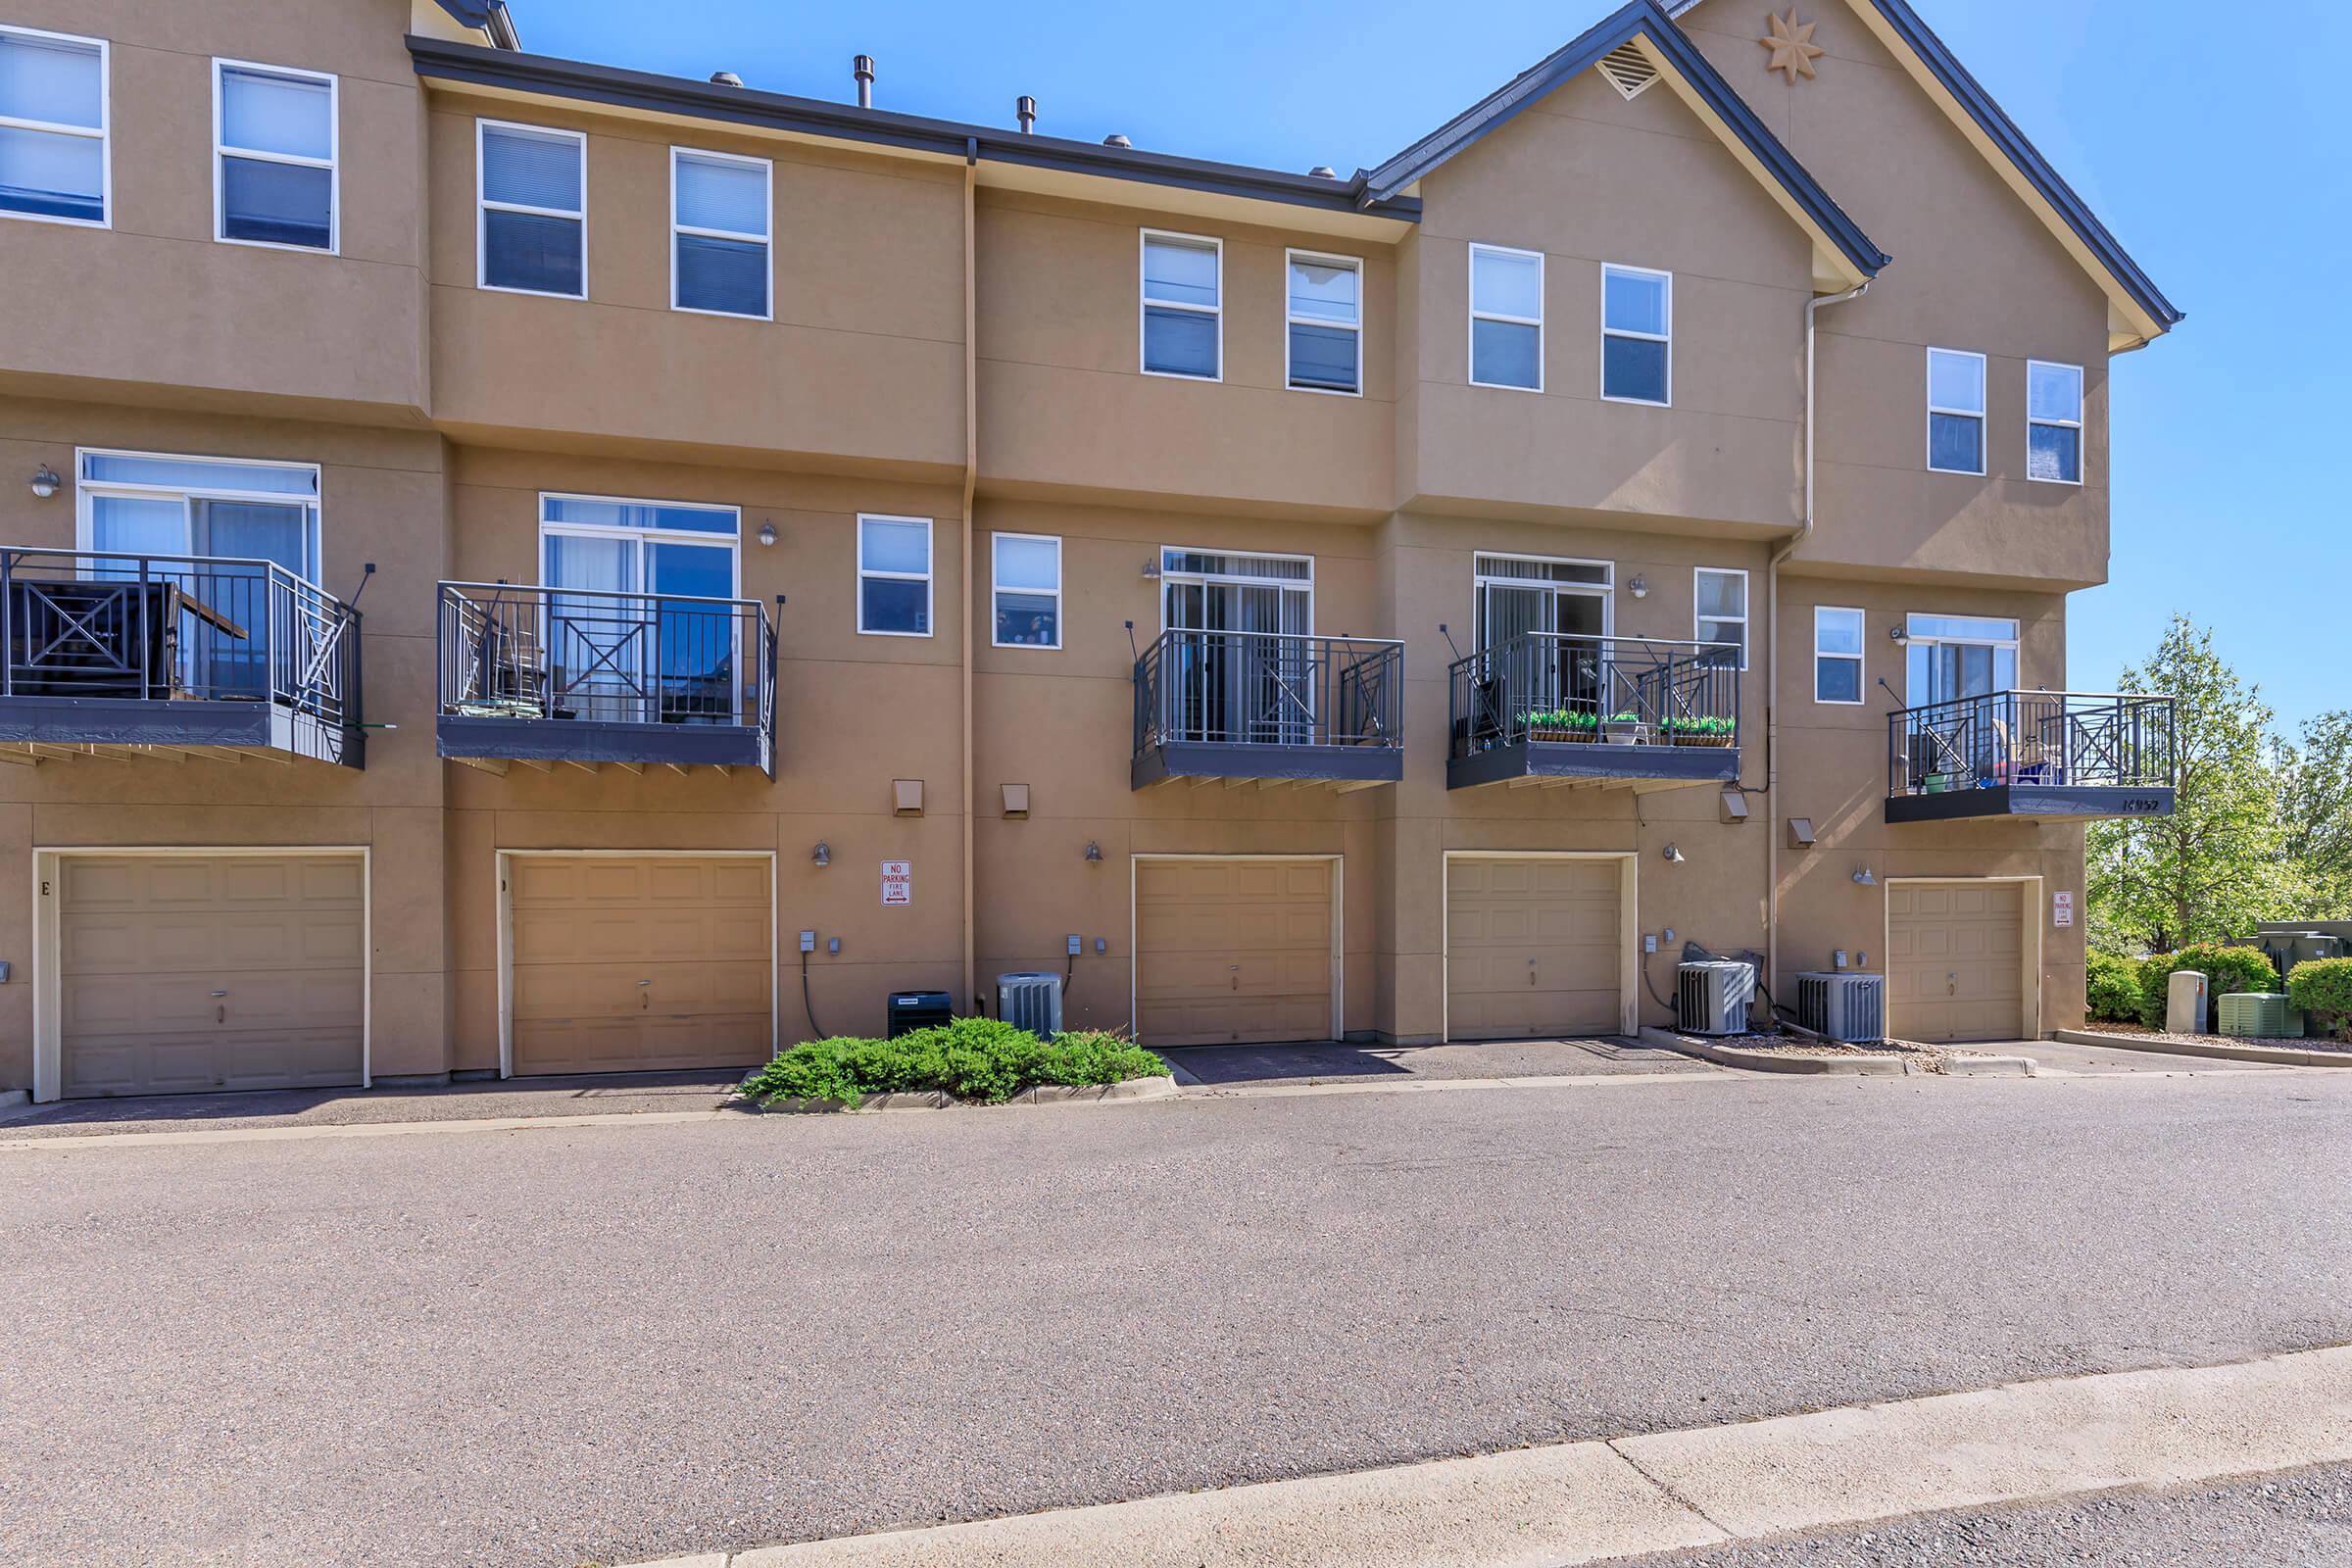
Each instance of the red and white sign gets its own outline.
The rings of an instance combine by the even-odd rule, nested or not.
[[[884,906],[910,906],[912,902],[912,881],[911,860],[884,860],[881,864],[881,902]]]
[[[2053,892],[2052,899],[2053,925],[2057,927],[2071,927],[2075,922],[2075,895],[2071,892]]]

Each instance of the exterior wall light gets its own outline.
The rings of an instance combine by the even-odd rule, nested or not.
[[[1874,888],[1878,882],[1869,867],[1865,865],[1856,869],[1852,876],[1852,880],[1859,886]]]
[[[772,547],[777,543],[779,535],[772,522],[763,522],[757,533],[758,542],[764,547]]]
[[[31,491],[38,498],[45,500],[55,495],[62,484],[60,476],[44,463],[36,471],[29,481]]]
[[[1099,843],[1091,840],[1087,843],[1084,853],[1084,859],[1090,862],[1100,862],[1104,858]]]
[[[1644,576],[1638,574],[1631,579],[1629,585],[1630,591],[1635,599],[1640,599],[1645,598],[1648,592],[1648,587]]]
[[[1670,842],[1663,848],[1662,858],[1669,863],[1685,863],[1688,858],[1679,850],[1677,843]]]
[[[1141,574],[1145,580],[1158,580],[1161,575],[1161,568],[1158,561],[1154,559],[1144,564]]]
[[[1899,623],[1889,628],[1889,637],[1892,642],[1899,645],[1907,644],[1909,640],[1907,625]]]
[[[830,865],[831,853],[828,845],[821,841],[815,845],[810,858],[813,864],[820,867]]]

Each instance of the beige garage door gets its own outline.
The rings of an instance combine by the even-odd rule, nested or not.
[[[1894,885],[1888,892],[1889,1032],[1899,1038],[1933,1043],[2018,1038],[2023,1024],[2023,885],[2016,883]]]
[[[1447,862],[1447,1033],[1456,1041],[1618,1033],[1622,1026],[1621,989],[1625,952],[1621,927],[1621,865],[1617,860],[1455,858]]]
[[[1296,860],[1143,860],[1137,862],[1137,1027],[1143,1043],[1163,1047],[1327,1039],[1332,1033],[1333,929],[1331,862]]]
[[[519,1075],[722,1067],[757,1064],[771,1055],[772,934],[770,912],[771,862],[762,857],[514,856],[509,862],[513,954],[513,1071]]]
[[[362,1080],[365,1003],[365,873],[358,856],[221,856],[67,857],[59,866],[62,1093],[81,1097],[356,1085]]]

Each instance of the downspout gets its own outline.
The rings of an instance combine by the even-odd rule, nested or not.
[[[963,185],[963,374],[964,459],[961,495],[962,564],[964,605],[960,656],[960,760],[963,812],[961,882],[961,1002],[977,1001],[976,978],[975,843],[977,811],[974,759],[974,650],[978,616],[974,608],[977,590],[974,503],[977,471],[975,212],[977,139],[967,137],[967,157]]]
[[[1779,620],[1778,571],[1807,541],[1816,527],[1816,360],[1817,315],[1823,309],[1856,300],[1870,290],[1870,279],[1853,288],[1834,296],[1810,298],[1806,304],[1803,438],[1803,490],[1801,522],[1786,544],[1770,561],[1767,570],[1767,706],[1766,714],[1767,879],[1766,915],[1768,987],[1780,995],[1778,841],[1781,817],[1778,799],[1780,684],[1778,674],[1778,654],[1782,639]]]

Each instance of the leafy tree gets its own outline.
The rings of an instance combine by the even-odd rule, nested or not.
[[[2190,943],[2219,942],[2304,901],[2303,877],[2291,860],[2268,734],[2274,714],[2255,687],[2243,681],[2214,651],[2212,634],[2176,614],[2148,662],[2125,671],[2120,684],[2124,691],[2169,693],[2176,699],[2177,807],[2172,816],[2094,824],[2087,839],[2091,934],[2111,946],[2141,946],[2162,954]]]
[[[2352,917],[2352,709],[2326,713],[2304,722],[2299,745],[2280,745],[2276,756],[2284,853],[2301,873],[2307,889],[2305,902],[2293,911],[2294,917],[2324,919]]]

